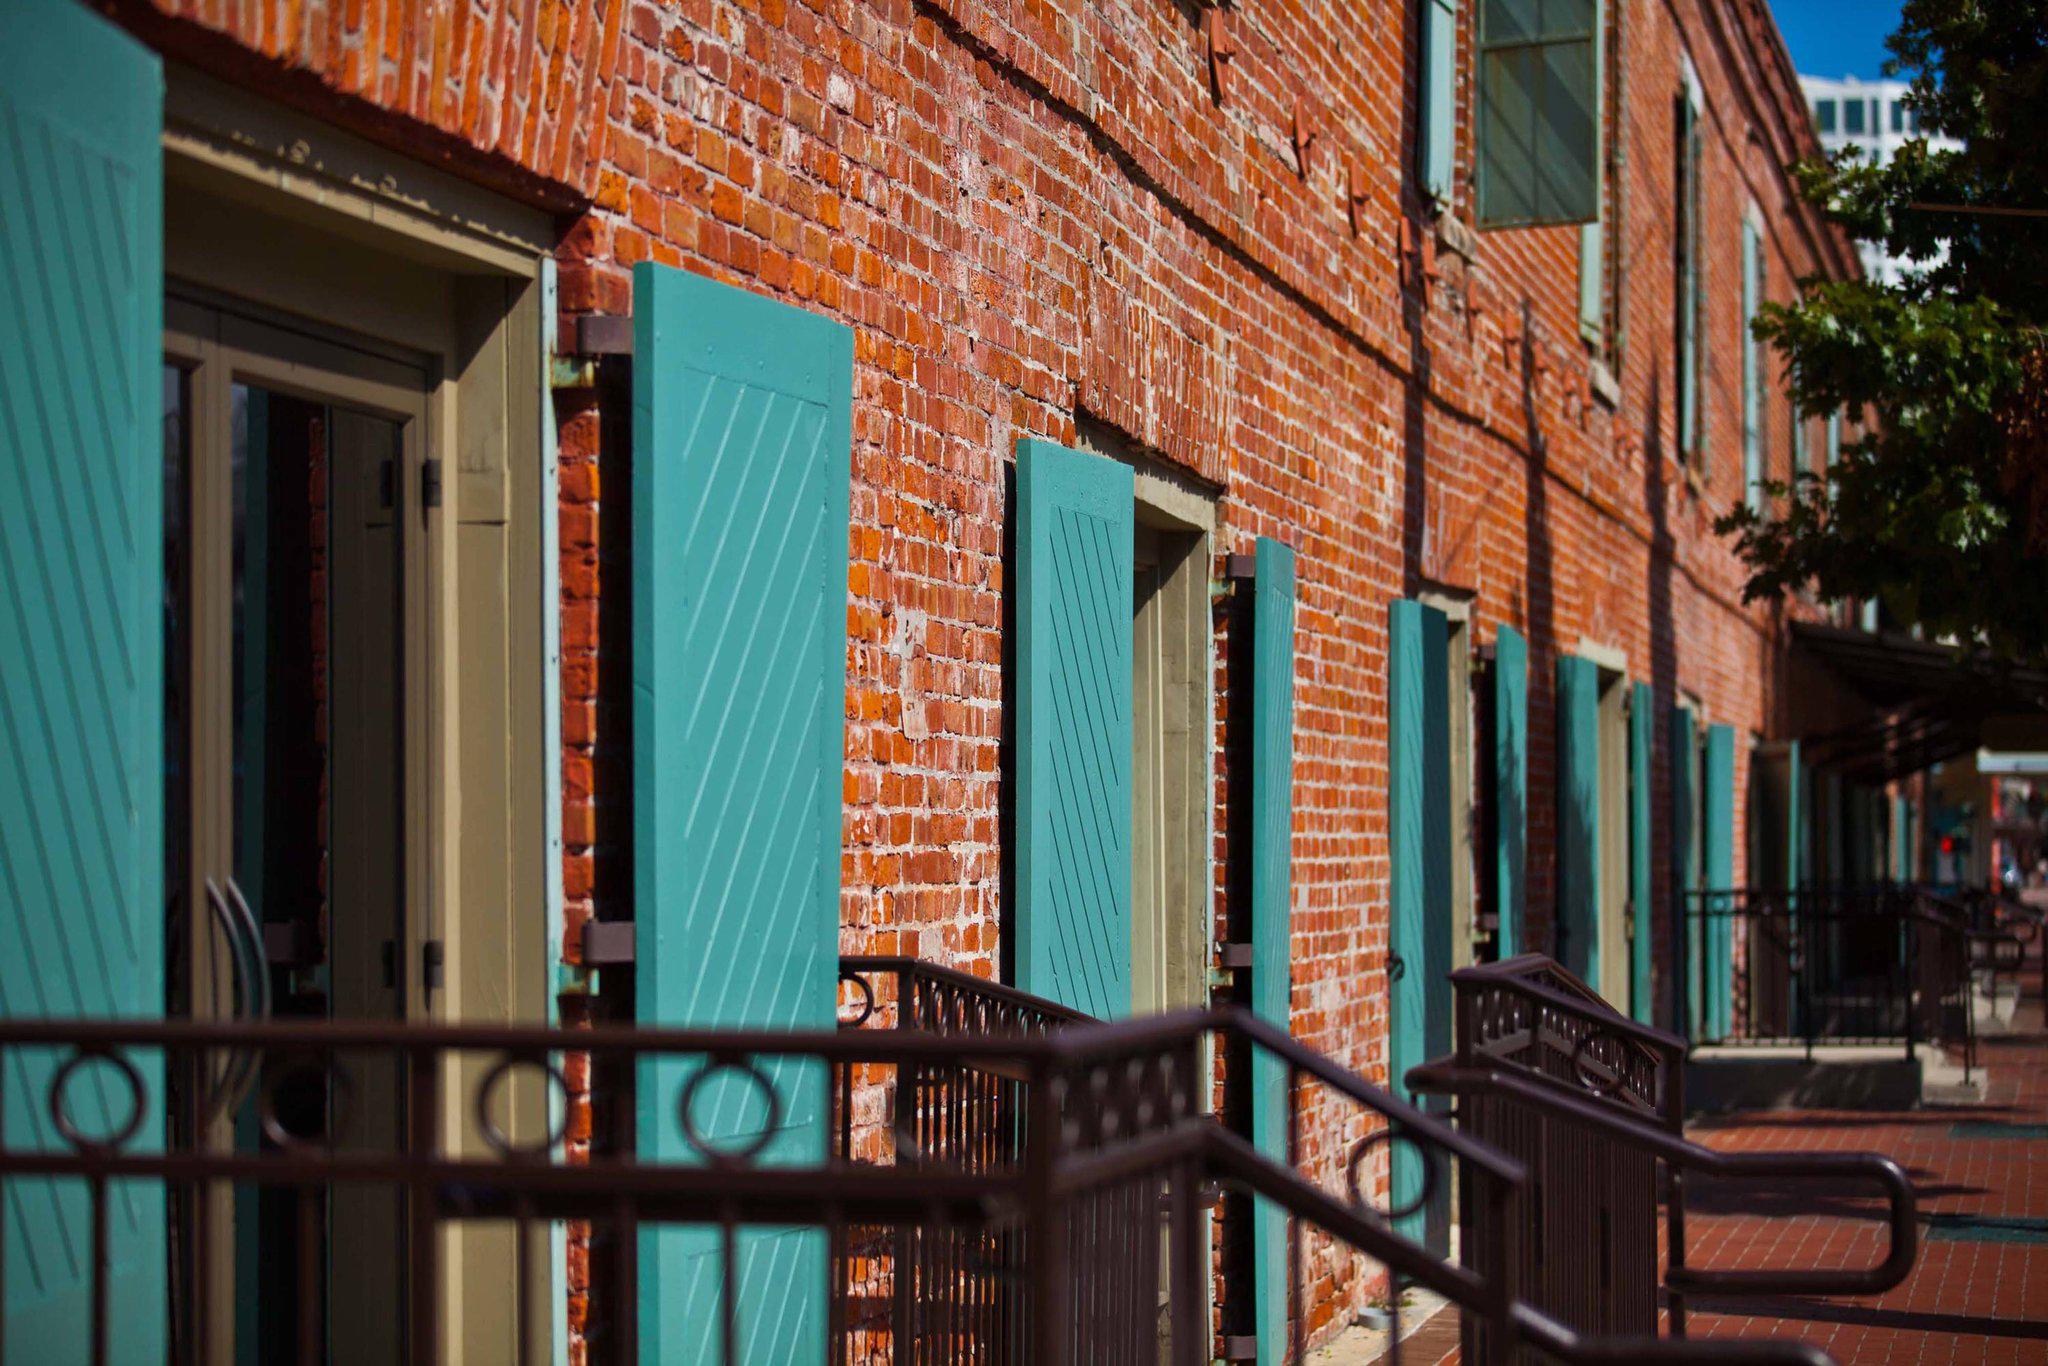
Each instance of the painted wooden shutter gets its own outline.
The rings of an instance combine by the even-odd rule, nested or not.
[[[1024,989],[1102,1018],[1121,1017],[1130,1011],[1134,475],[1124,464],[1041,441],[1020,441],[1017,462],[1018,718],[1015,976]]]
[[[852,373],[851,331],[834,321],[679,270],[643,263],[634,269],[633,644],[637,1020],[649,1026],[833,1029],[837,991]],[[816,1361],[825,1355],[825,1242],[816,1231],[748,1230],[741,1233],[737,1360]],[[719,1360],[721,1272],[716,1230],[673,1227],[641,1235],[639,1330],[642,1359],[667,1363]],[[781,1123],[758,1160],[810,1164],[826,1157],[827,1077],[815,1062],[762,1062],[760,1070],[781,1095]],[[695,1162],[677,1121],[678,1093],[693,1063],[646,1062],[639,1077],[638,1132],[641,1160]],[[759,1095],[736,1069],[701,1085],[693,1110],[701,1132],[727,1147],[756,1142],[765,1113]]]
[[[1599,917],[1599,860],[1598,667],[1592,660],[1562,655],[1557,663],[1557,739],[1558,807],[1556,955],[1565,968],[1596,988],[1600,978]]]
[[[1580,225],[1578,264],[1578,311],[1581,336],[1601,352],[1605,347],[1604,250],[1604,107],[1604,46],[1599,37],[1605,30],[1605,0],[1593,0],[1593,69],[1591,82],[1593,123],[1593,203],[1591,220]]]
[[[1704,760],[1704,882],[1709,892],[1728,892],[1734,889],[1734,732],[1729,725],[1715,725],[1708,727]],[[1725,1037],[1731,1021],[1732,961],[1732,922],[1725,913],[1712,919],[1704,938],[1704,981],[1706,1016],[1713,1039]],[[1716,904],[1725,912],[1730,902],[1724,896]]]
[[[1424,193],[1439,205],[1449,204],[1453,188],[1456,115],[1457,0],[1427,0],[1424,4],[1419,168]]]
[[[1654,832],[1652,818],[1651,783],[1654,696],[1650,684],[1639,682],[1631,690],[1629,725],[1629,884],[1631,940],[1631,1014],[1639,1023],[1654,1023],[1654,937],[1652,855]]]
[[[1481,0],[1478,33],[1477,210],[1483,227],[1588,222],[1598,217],[1598,159],[1597,0],[1548,0],[1540,6],[1521,0]]]
[[[1449,752],[1448,621],[1442,612],[1410,599],[1391,603],[1389,649],[1391,880],[1391,1080],[1396,1094],[1414,1100],[1406,1085],[1407,1070],[1450,1051],[1451,883]],[[1442,1251],[1448,1246],[1448,1203],[1441,1198],[1401,1222],[1404,1233]],[[1407,1206],[1421,1189],[1422,1171],[1405,1145],[1395,1145],[1392,1176],[1394,1207]]]
[[[1501,959],[1521,953],[1525,908],[1527,804],[1527,646],[1519,631],[1504,625],[1496,631],[1493,668],[1495,815],[1496,830],[1497,952]]]
[[[1679,182],[1682,221],[1679,225],[1680,265],[1678,287],[1678,376],[1679,446],[1682,453],[1703,458],[1705,446],[1704,389],[1701,380],[1701,269],[1703,206],[1703,144],[1697,86],[1688,69],[1678,104],[1678,152],[1681,159]]]
[[[6,615],[0,672],[0,864],[7,872],[0,955],[0,1014],[15,1018],[162,1014],[164,923],[161,374],[161,71],[158,59],[130,37],[69,0],[0,0],[0,238],[9,248],[0,280],[0,594]],[[90,1341],[91,1231],[87,1190],[78,1182],[10,1181],[4,1222],[4,1355],[8,1361],[84,1361]],[[117,1362],[163,1361],[165,1350],[165,1207],[162,1186],[126,1181],[109,1188],[109,1354]],[[61,1146],[44,1116],[57,1056],[13,1057],[0,1096],[9,1146]],[[107,1134],[131,1113],[124,1089],[114,1080],[97,1087],[80,1074],[65,1094],[81,1130]],[[135,1149],[160,1145],[163,1127],[161,1058],[133,1056],[145,1082]]]
[[[1290,1027],[1291,889],[1293,747],[1293,694],[1295,659],[1295,556],[1291,547],[1262,537],[1255,548],[1252,690],[1251,862],[1252,1008],[1258,1016],[1286,1031]],[[1260,1199],[1254,1205],[1255,1331],[1261,1363],[1284,1361],[1287,1342],[1287,1220],[1281,1207]],[[1288,1104],[1286,1067],[1264,1052],[1253,1055],[1252,1139],[1262,1152],[1284,1163],[1287,1159]]]
[[[1685,706],[1673,706],[1670,716],[1672,840],[1670,941],[1673,946],[1672,971],[1676,985],[1671,1024],[1674,1031],[1690,1037],[1703,997],[1702,954],[1698,940],[1699,927],[1691,894],[1698,891],[1702,850],[1696,839],[1697,735],[1693,713]]]
[[[1766,477],[1762,424],[1761,349],[1750,330],[1758,312],[1762,286],[1761,229],[1754,219],[1746,215],[1742,226],[1741,363],[1744,481],[1744,500],[1751,509],[1762,510],[1765,498],[1759,484]]]
[[[1891,879],[1902,882],[1910,881],[1912,877],[1912,823],[1910,801],[1903,796],[1895,794],[1892,799]]]

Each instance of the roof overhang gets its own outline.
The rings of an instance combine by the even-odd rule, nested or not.
[[[1955,646],[1928,642],[1898,633],[1877,633],[1801,621],[1792,625],[1794,650],[1814,660],[1872,706],[1873,714],[1849,726],[1801,738],[1803,758],[1854,780],[1879,784],[1983,748],[2006,750],[2048,749],[2048,671],[2010,666],[1966,655]]]

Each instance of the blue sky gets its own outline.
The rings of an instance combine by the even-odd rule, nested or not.
[[[1773,0],[1772,6],[1796,66],[1800,73],[1832,78],[1852,75],[1866,79],[1879,77],[1887,53],[1882,43],[1897,24],[1899,5],[1895,0]]]

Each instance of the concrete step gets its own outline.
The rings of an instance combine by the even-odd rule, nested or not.
[[[1893,1043],[1807,1046],[1796,1042],[1706,1046],[1694,1050],[1687,1063],[1685,1077],[1687,1108],[1694,1113],[1718,1113],[1737,1110],[1910,1110],[1926,1103],[1970,1103],[1982,1097],[1982,1067],[1966,1082],[1963,1069],[1940,1048],[1922,1043],[1908,1056],[1903,1039]]]

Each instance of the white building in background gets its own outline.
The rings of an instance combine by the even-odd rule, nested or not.
[[[1903,101],[1911,86],[1906,81],[1886,80],[1864,81],[1852,76],[1836,79],[1802,75],[1798,78],[1810,105],[1820,142],[1829,154],[1849,146],[1880,162],[1887,161],[1902,144],[1921,137],[1918,113]],[[1915,265],[1905,258],[1886,256],[1878,245],[1863,241],[1858,247],[1867,276],[1881,282],[1893,282]],[[1935,148],[1959,148],[1958,140],[1929,136],[1926,140]]]

